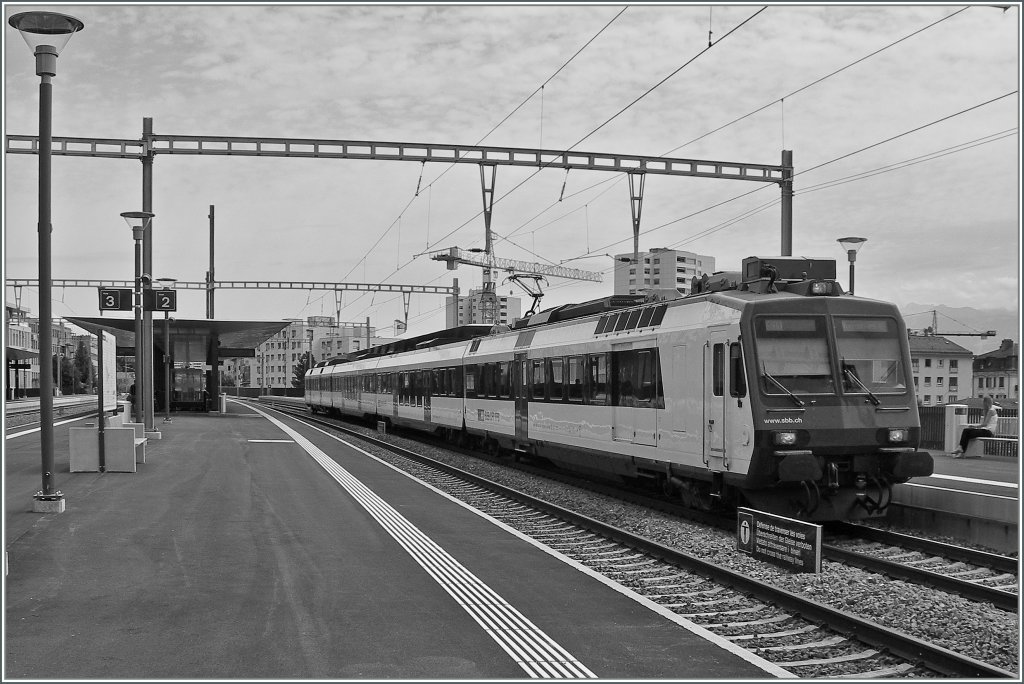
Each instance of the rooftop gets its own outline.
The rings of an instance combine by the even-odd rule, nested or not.
[[[973,353],[969,350],[941,336],[935,335],[909,335],[909,346],[912,354],[931,353],[951,354],[964,355],[973,357]]]

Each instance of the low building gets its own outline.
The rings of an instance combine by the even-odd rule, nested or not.
[[[974,389],[973,396],[978,398],[991,397],[996,400],[1005,399],[1019,400],[1018,358],[1019,354],[1018,344],[1011,339],[1003,339],[998,349],[978,356],[973,361]]]
[[[920,335],[912,334],[908,337],[911,357],[911,371],[919,405],[924,406],[934,406],[952,403],[971,396],[971,389],[973,385],[972,362],[974,358],[972,352],[945,338],[937,335]]]

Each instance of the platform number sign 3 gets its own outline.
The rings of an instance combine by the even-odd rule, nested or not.
[[[132,291],[127,288],[99,288],[99,308],[101,311],[108,310],[120,310],[124,311],[131,310],[133,304],[132,297]]]

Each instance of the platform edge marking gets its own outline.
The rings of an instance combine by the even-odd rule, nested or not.
[[[465,611],[479,623],[473,605],[459,601],[459,596],[465,593],[457,586],[443,579],[457,573],[471,579],[473,585],[485,595],[492,594],[498,601],[487,604],[487,608],[506,607],[520,617],[528,627],[519,636],[523,644],[532,640],[538,655],[544,652],[543,641],[555,643],[550,637],[518,612],[441,547],[434,542],[371,490],[302,435],[272,416],[254,409],[290,436],[350,494],[354,497],[381,526],[456,602]],[[532,678],[554,678],[558,676],[538,658],[517,662]],[[569,678],[597,678],[596,674],[559,647],[568,657],[566,667],[573,672]],[[496,631],[484,630],[502,648],[515,642],[512,631],[505,627]],[[426,554],[414,553],[413,549],[426,552]],[[434,561],[428,563],[428,556]],[[528,633],[531,639],[524,638]]]
[[[771,674],[778,678],[795,679],[797,675],[739,646],[687,619],[683,618],[641,595],[624,587],[557,551],[542,544],[487,514],[474,508],[429,484],[421,481],[400,469],[354,444],[314,426],[305,426],[345,445],[401,474],[457,504],[532,545],[646,607],[670,621]]]

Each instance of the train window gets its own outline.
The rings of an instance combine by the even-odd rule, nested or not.
[[[545,384],[545,363],[543,359],[535,359],[531,361],[531,399],[538,401],[542,401],[546,399]]]
[[[613,315],[603,315],[598,321],[594,334],[601,334],[605,332],[609,322],[613,317]]]
[[[568,391],[568,400],[573,403],[583,403],[583,382],[585,375],[584,356],[572,356],[567,358],[567,366],[566,370]]]
[[[649,326],[656,308],[657,307],[647,307],[643,309],[639,320],[638,327],[643,328]]]
[[[606,405],[608,396],[608,358],[606,354],[589,355],[588,372],[587,395],[587,403],[594,405]]]
[[[725,371],[724,354],[725,344],[718,343],[713,346],[713,362],[712,387],[714,396],[723,396],[724,390],[724,375]]]
[[[510,366],[510,362],[500,362],[497,366],[497,397],[507,399],[511,398]]]
[[[564,359],[560,357],[556,357],[548,360],[548,376],[549,380],[548,387],[548,396],[551,401],[559,402],[564,400]]]
[[[654,314],[652,315],[651,326],[659,326],[662,322],[668,307],[667,304],[662,304],[655,307]]]
[[[853,393],[902,391],[906,389],[906,377],[899,340],[899,331],[895,320],[891,318],[863,317],[835,317],[834,322],[838,355],[842,364],[841,375],[843,392]]]
[[[745,397],[747,392],[746,383],[741,346],[738,342],[730,344],[730,364],[729,368],[730,388],[730,396],[740,398]]]
[[[476,391],[478,397],[483,398],[491,396],[492,378],[492,364],[485,363],[477,366],[477,382]]]
[[[612,365],[616,380],[613,390],[613,404],[619,406],[664,408],[664,398],[660,367],[659,354],[657,349],[645,349],[643,350],[631,350],[613,353]]]
[[[644,311],[641,309],[637,309],[630,312],[626,327],[627,330],[631,330],[636,329],[642,313]]]
[[[465,396],[468,398],[476,398],[478,390],[477,387],[477,365],[467,365],[465,368]]]
[[[827,340],[825,319],[821,316],[760,316],[755,318],[755,325],[757,364],[763,390],[768,394],[799,394],[834,393],[833,372]]]
[[[629,312],[620,312],[616,321],[614,329],[616,332],[621,331],[625,329],[628,322],[629,316]]]

